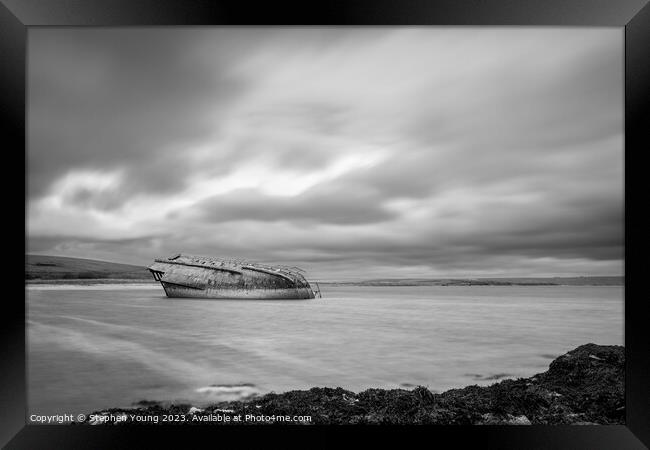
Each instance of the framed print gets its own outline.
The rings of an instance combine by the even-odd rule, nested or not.
[[[102,0],[81,3],[2,0],[3,107],[10,143],[5,149],[24,166],[23,181],[7,159],[6,197],[18,204],[17,186],[24,186],[24,248],[8,251],[7,286],[16,287],[14,253],[25,255],[23,295],[9,291],[5,300],[7,323],[3,329],[2,442],[9,448],[132,446],[187,436],[250,438],[248,431],[283,440],[352,432],[382,438],[389,432],[463,446],[497,448],[645,448],[650,442],[646,309],[639,288],[644,231],[638,158],[647,145],[650,9],[644,2],[559,1],[542,4],[526,1],[357,2],[304,5],[189,1],[126,4]]]

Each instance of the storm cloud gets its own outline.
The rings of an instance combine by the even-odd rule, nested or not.
[[[493,28],[452,27],[302,28],[227,27],[223,28],[70,29],[29,29],[28,75],[28,247],[30,252],[146,264],[154,258],[181,252],[300,264],[318,279],[358,279],[384,277],[617,275],[623,273],[623,31],[610,28]]]

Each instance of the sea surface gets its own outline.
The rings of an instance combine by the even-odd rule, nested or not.
[[[486,385],[508,377],[528,377],[546,370],[552,359],[582,344],[624,345],[623,286],[437,286],[389,287],[321,286],[324,298],[308,300],[203,300],[166,298],[158,285],[106,285],[91,286],[40,285],[27,287],[28,414],[78,414],[111,407],[128,407],[141,400],[182,401],[197,405],[266,393],[326,386],[358,391],[373,387],[410,389],[419,384],[437,392],[473,384]]]

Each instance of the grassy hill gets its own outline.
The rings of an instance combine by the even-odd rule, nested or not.
[[[146,267],[102,261],[67,257],[33,255],[26,255],[25,280],[62,280],[85,279],[107,279],[140,280],[152,281],[152,277]]]

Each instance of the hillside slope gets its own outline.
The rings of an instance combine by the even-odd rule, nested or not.
[[[133,265],[86,259],[53,256],[33,255],[26,255],[25,272],[25,280],[51,280],[84,279],[125,279],[152,280],[151,276],[146,267]]]

